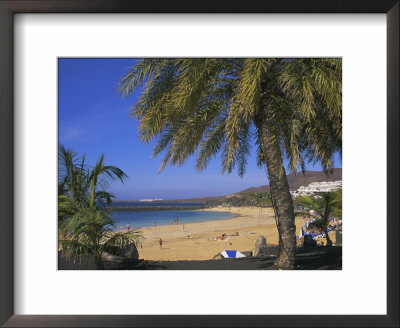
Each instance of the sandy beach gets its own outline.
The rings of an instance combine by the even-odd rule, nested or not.
[[[173,224],[166,226],[160,226],[148,228],[142,230],[145,240],[142,241],[142,245],[138,247],[139,253],[139,258],[147,260],[155,260],[159,261],[174,260],[203,260],[212,259],[215,255],[224,250],[254,251],[256,239],[258,235],[262,235],[266,237],[268,244],[278,244],[278,234],[272,208],[246,207],[235,208],[211,208],[205,210],[212,211],[221,211],[234,213],[238,216],[232,219],[186,224]],[[300,229],[304,224],[304,219],[296,219],[296,235],[300,233]],[[220,236],[224,233],[228,236],[224,241],[217,241],[213,240],[216,236]],[[159,244],[160,237],[163,242],[161,248]],[[237,232],[240,236],[234,236]]]

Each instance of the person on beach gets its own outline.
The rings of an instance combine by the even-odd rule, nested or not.
[[[130,231],[130,223],[128,223],[126,227],[127,231]]]
[[[160,237],[159,242],[160,250],[162,248],[162,244],[163,242],[161,238]]]
[[[182,225],[182,229],[184,232],[184,225]]]
[[[219,241],[225,240],[226,236],[226,234],[224,233],[220,236],[216,237],[216,240]]]
[[[154,223],[154,227],[156,230],[156,220]]]

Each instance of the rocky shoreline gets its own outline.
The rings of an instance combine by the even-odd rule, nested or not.
[[[128,259],[123,259],[104,261],[104,269],[109,270],[278,270],[274,263],[277,256],[273,255],[267,256],[256,256],[234,259],[223,259],[196,261],[156,261]],[[337,246],[335,247],[318,247],[311,249],[306,249],[298,248],[296,258],[295,270],[342,270],[342,247]],[[70,258],[68,259],[64,257],[59,252],[58,263],[58,270],[96,270],[94,261],[83,256],[74,259]]]

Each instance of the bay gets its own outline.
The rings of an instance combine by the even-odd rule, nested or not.
[[[125,229],[128,222],[131,228],[135,228],[154,227],[155,222],[157,226],[175,224],[174,220],[178,219],[178,224],[183,224],[229,219],[235,217],[236,215],[232,213],[197,210],[167,210],[141,211],[136,210],[134,211],[113,211],[110,213],[116,222],[116,230]]]

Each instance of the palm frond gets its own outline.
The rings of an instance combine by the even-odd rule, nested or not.
[[[274,141],[279,143],[282,157],[287,156],[289,170],[296,172],[300,166],[304,170],[306,161],[320,161],[325,171],[333,167],[333,154],[341,150],[341,106],[342,70],[340,58],[302,58],[296,59],[274,58],[183,58],[171,59],[144,59],[137,63],[121,81],[120,92],[124,95],[129,95],[140,86],[144,87],[142,95],[133,108],[133,114],[140,120],[139,131],[139,139],[148,142],[154,138],[158,138],[153,154],[155,158],[163,153],[160,171],[167,165],[181,165],[198,150],[196,165],[198,170],[204,169],[210,159],[222,150],[222,172],[230,172],[237,166],[240,175],[244,173],[249,149],[252,145],[251,125],[255,117],[260,115],[261,106],[263,118],[274,131]],[[265,157],[259,148],[258,155],[258,164],[265,164]]]
[[[118,87],[119,92],[124,96],[128,96],[147,80],[151,78],[159,67],[162,67],[167,60],[165,59],[153,59],[147,58],[140,61],[135,66],[131,67],[129,72],[120,80]]]
[[[198,171],[205,169],[210,159],[216,156],[221,148],[224,142],[225,138],[225,127],[226,123],[224,118],[214,122],[206,132],[204,135],[204,139],[201,141],[196,161],[196,167]]]

